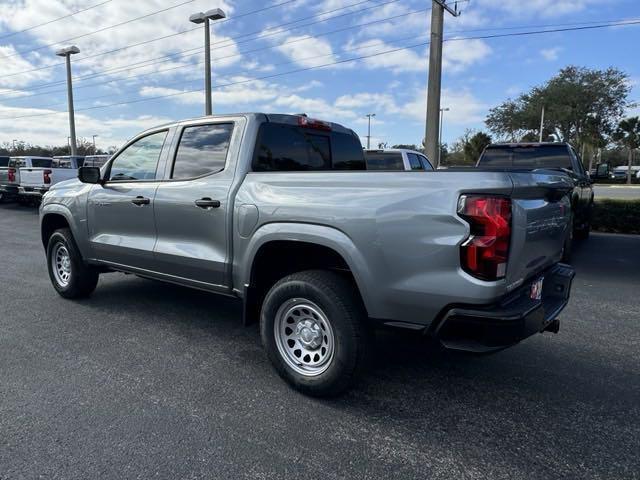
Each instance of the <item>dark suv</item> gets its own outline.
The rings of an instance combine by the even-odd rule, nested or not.
[[[591,180],[583,165],[581,158],[572,146],[567,143],[506,143],[504,144],[492,144],[485,148],[478,162],[477,167],[513,168],[519,170],[560,170],[564,172],[573,180],[574,188],[571,197],[571,201],[573,217],[573,237],[584,239],[588,237],[591,227],[591,215],[593,204],[594,194]]]

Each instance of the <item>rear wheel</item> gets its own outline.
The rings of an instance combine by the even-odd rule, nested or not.
[[[71,299],[89,296],[96,288],[99,277],[97,270],[89,266],[85,265],[69,229],[59,229],[54,232],[49,239],[47,250],[47,260],[49,276],[53,286],[61,296]]]
[[[365,367],[371,346],[371,333],[365,324],[366,314],[353,284],[341,276],[332,272],[315,270],[302,272],[290,275],[277,282],[268,293],[262,306],[261,323],[261,334],[264,347],[271,362],[283,379],[302,392],[316,396],[331,396],[339,394],[348,389]]]

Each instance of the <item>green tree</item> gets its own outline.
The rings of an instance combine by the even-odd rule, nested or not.
[[[533,88],[514,100],[510,99],[491,110],[486,120],[487,127],[496,135],[510,141],[517,141],[526,136],[539,135],[541,112],[544,105],[545,111],[545,122],[542,139],[553,139],[570,142],[580,150],[584,143],[595,146],[599,140],[612,134],[619,120],[628,104],[627,99],[630,92],[630,87],[627,74],[617,69],[593,70],[569,65],[544,84]]]
[[[617,128],[613,134],[613,139],[628,150],[628,160],[627,183],[632,184],[632,167],[634,151],[640,147],[640,117],[630,117],[620,121]]]
[[[464,145],[463,149],[466,163],[467,162],[475,164],[484,150],[488,145],[492,143],[491,137],[485,133],[480,131],[476,133],[469,138]]]

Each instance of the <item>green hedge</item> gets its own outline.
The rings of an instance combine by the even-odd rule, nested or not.
[[[640,200],[601,199],[603,200],[595,200],[592,221],[592,226],[593,230],[604,232],[631,234],[640,234]]]

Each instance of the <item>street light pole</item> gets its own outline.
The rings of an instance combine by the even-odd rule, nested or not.
[[[96,152],[96,145],[95,138],[100,135],[92,135],[93,141],[93,153],[95,156]]]
[[[226,18],[225,14],[221,9],[217,8],[204,12],[199,12],[191,15],[189,19],[192,23],[199,24],[204,24],[205,61],[205,115],[212,115],[212,95],[211,74],[210,41],[210,20],[217,20]]]
[[[541,116],[540,126],[539,137],[539,142],[542,143],[543,141],[543,130],[544,126],[545,110],[545,106],[543,103],[542,107]]]
[[[377,115],[375,113],[371,113],[366,115],[367,119],[368,117],[368,125],[367,144],[367,149],[370,149],[371,129],[371,121],[372,117],[374,117]]]
[[[65,57],[66,63],[67,82],[68,100],[68,105],[70,129],[71,155],[76,155],[77,151],[77,147],[75,125],[73,97],[72,85],[71,64],[70,59],[71,55],[76,54],[80,52],[79,48],[75,46],[70,46],[56,51],[56,55]]]
[[[441,164],[442,141],[443,117],[445,111],[450,111],[450,110],[449,106],[445,108],[440,108],[440,121],[439,128],[440,126],[439,134],[438,151],[437,164],[437,168],[439,168]]]
[[[430,50],[427,95],[427,107],[425,133],[425,152],[428,158],[434,159],[438,158],[438,142],[439,122],[441,87],[442,65],[443,34],[444,16],[445,10],[454,16],[458,17],[460,13],[457,9],[457,2],[454,3],[454,8],[446,4],[446,0],[432,0],[431,23]]]

